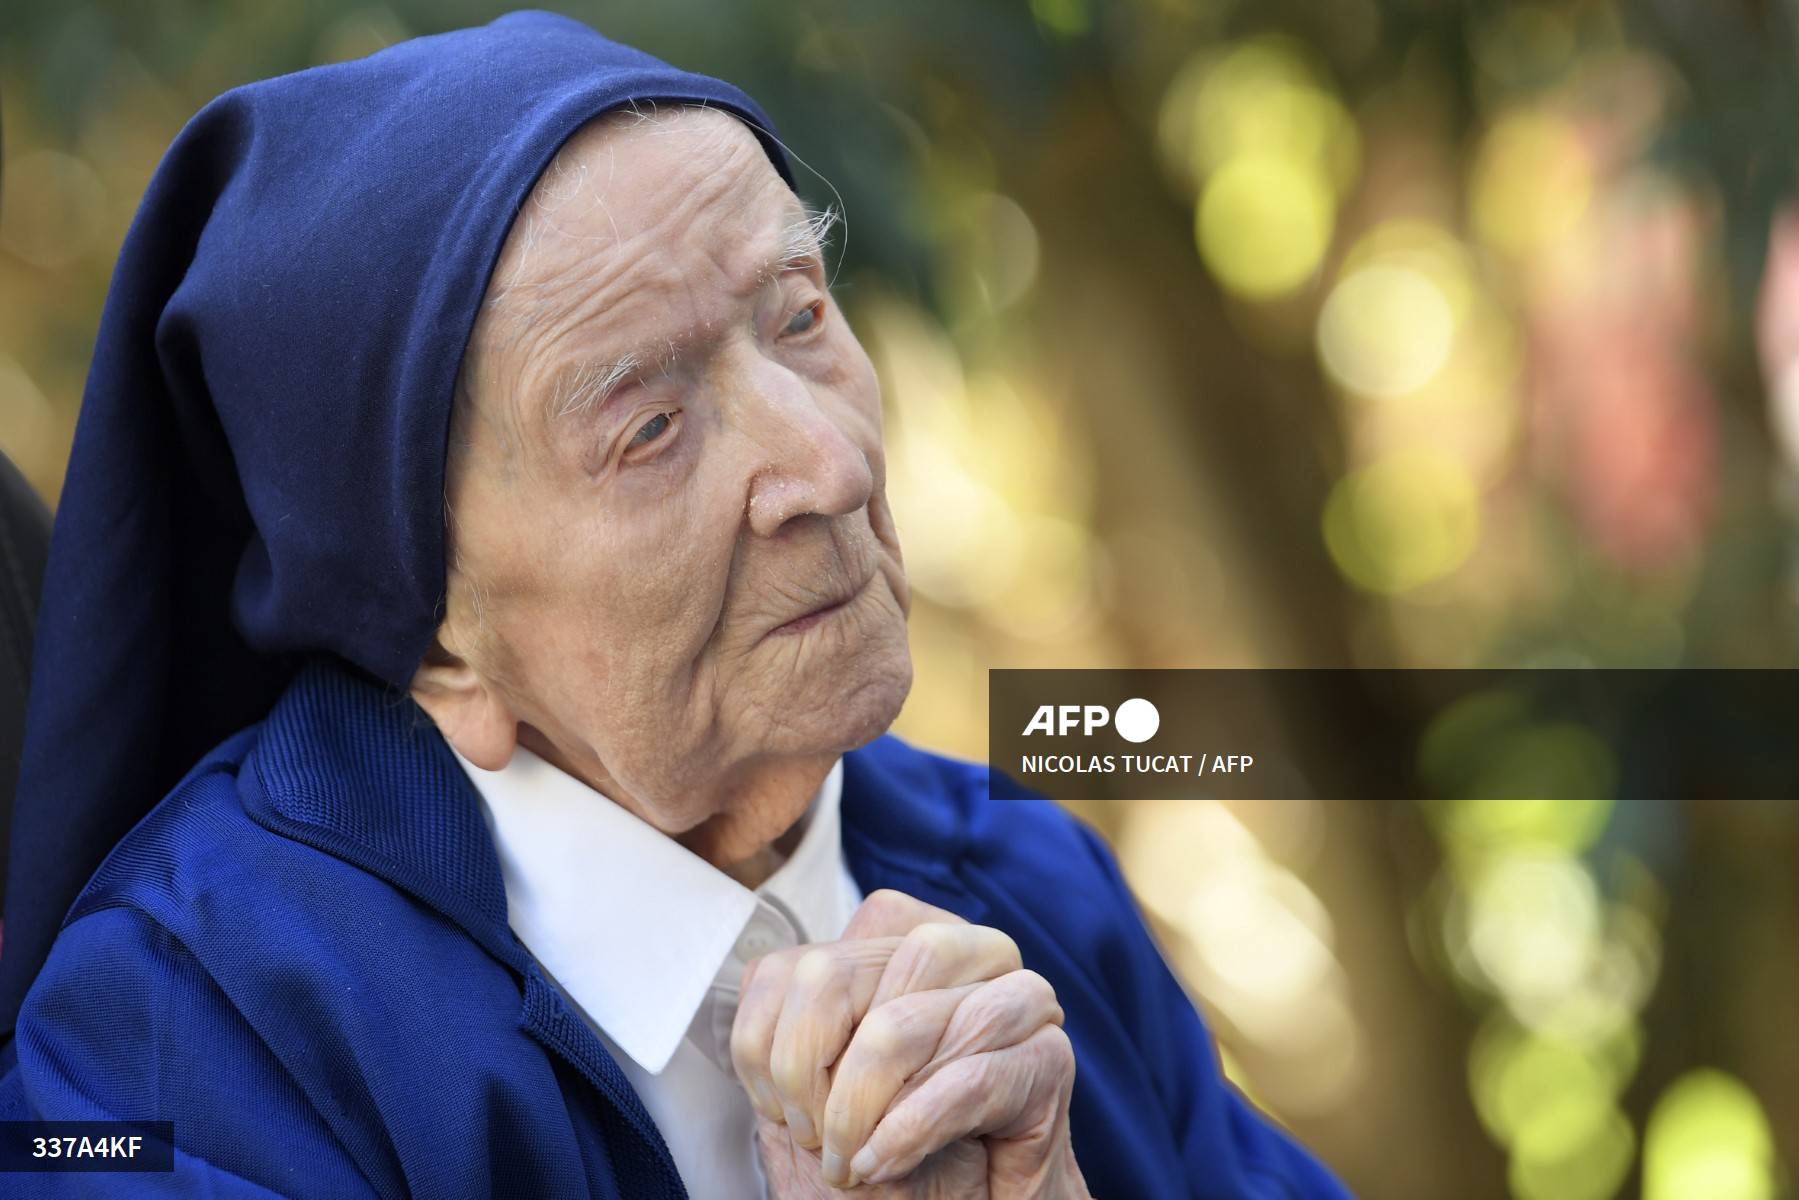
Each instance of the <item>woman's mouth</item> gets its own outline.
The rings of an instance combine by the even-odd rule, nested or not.
[[[801,633],[827,620],[848,606],[867,586],[866,582],[853,592],[839,599],[822,605],[771,630],[767,636],[786,636]]]

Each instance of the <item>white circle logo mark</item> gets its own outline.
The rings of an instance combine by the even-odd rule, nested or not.
[[[1132,698],[1120,704],[1116,711],[1114,725],[1119,735],[1131,743],[1141,743],[1154,736],[1159,727],[1159,712],[1150,701],[1140,698]]]

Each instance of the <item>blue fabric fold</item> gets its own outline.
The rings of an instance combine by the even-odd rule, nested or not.
[[[5,1195],[278,1194],[295,1197],[518,1195],[673,1200],[685,1194],[660,1135],[601,1042],[543,979],[507,925],[495,850],[472,785],[415,705],[326,659],[301,672],[267,719],[220,746],[116,848],[82,894],[19,1020],[15,1062],[0,1051],[0,1119],[171,1119],[181,1160],[173,1181],[124,1176],[107,1192],[97,1176],[25,1176],[0,1185]],[[1165,963],[1102,839],[1052,803],[1019,791],[990,795],[986,767],[929,754],[888,735],[844,757],[844,855],[863,893],[891,887],[1005,931],[1055,990],[1077,1061],[1069,1131],[1091,1193],[1109,1200],[1347,1200],[1341,1184],[1227,1084],[1201,1017]]]

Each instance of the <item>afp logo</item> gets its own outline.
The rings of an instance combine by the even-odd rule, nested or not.
[[[1159,712],[1149,700],[1134,697],[1121,703],[1114,714],[1102,705],[1041,705],[1022,731],[1025,737],[1035,734],[1068,735],[1077,731],[1084,736],[1090,736],[1098,729],[1110,723],[1120,736],[1133,743],[1141,743],[1154,736],[1159,727]]]

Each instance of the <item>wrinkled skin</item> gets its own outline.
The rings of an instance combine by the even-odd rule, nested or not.
[[[906,578],[887,497],[875,372],[826,288],[822,248],[805,238],[806,214],[744,125],[721,112],[684,109],[647,121],[626,114],[592,122],[562,149],[510,232],[465,355],[446,473],[451,532],[447,613],[411,691],[455,749],[480,768],[500,770],[521,743],[751,887],[765,878],[833,762],[886,730],[910,689]],[[1075,1066],[1052,990],[1020,965],[1011,939],[889,891],[870,896],[842,941],[760,961],[746,981],[740,1073],[760,1114],[762,1152],[777,1198],[822,1195],[856,1174],[861,1193],[882,1196],[1084,1197],[1068,1141],[1067,1106]]]
[[[871,363],[828,293],[821,252],[786,258],[781,237],[805,212],[746,126],[719,112],[680,110],[646,122],[626,114],[589,125],[565,147],[510,233],[464,360],[465,392],[447,470],[452,542],[447,615],[412,692],[451,742],[475,765],[497,770],[520,742],[718,865],[753,871],[755,857],[795,822],[837,757],[885,732],[909,691],[908,588],[886,493],[879,390]],[[638,365],[599,400],[592,365],[631,355]],[[781,627],[835,600],[847,601],[806,628]]]
[[[854,1194],[893,1198],[990,1196],[997,1200],[1077,1200],[1088,1195],[1069,1140],[1068,1107],[1076,1065],[1052,988],[1042,977],[1021,967],[1017,947],[1002,931],[974,925],[895,891],[877,891],[865,900],[839,942],[788,949],[755,961],[747,975],[732,1037],[733,1064],[758,1113],[758,1138],[773,1198],[809,1200],[849,1188]]]

